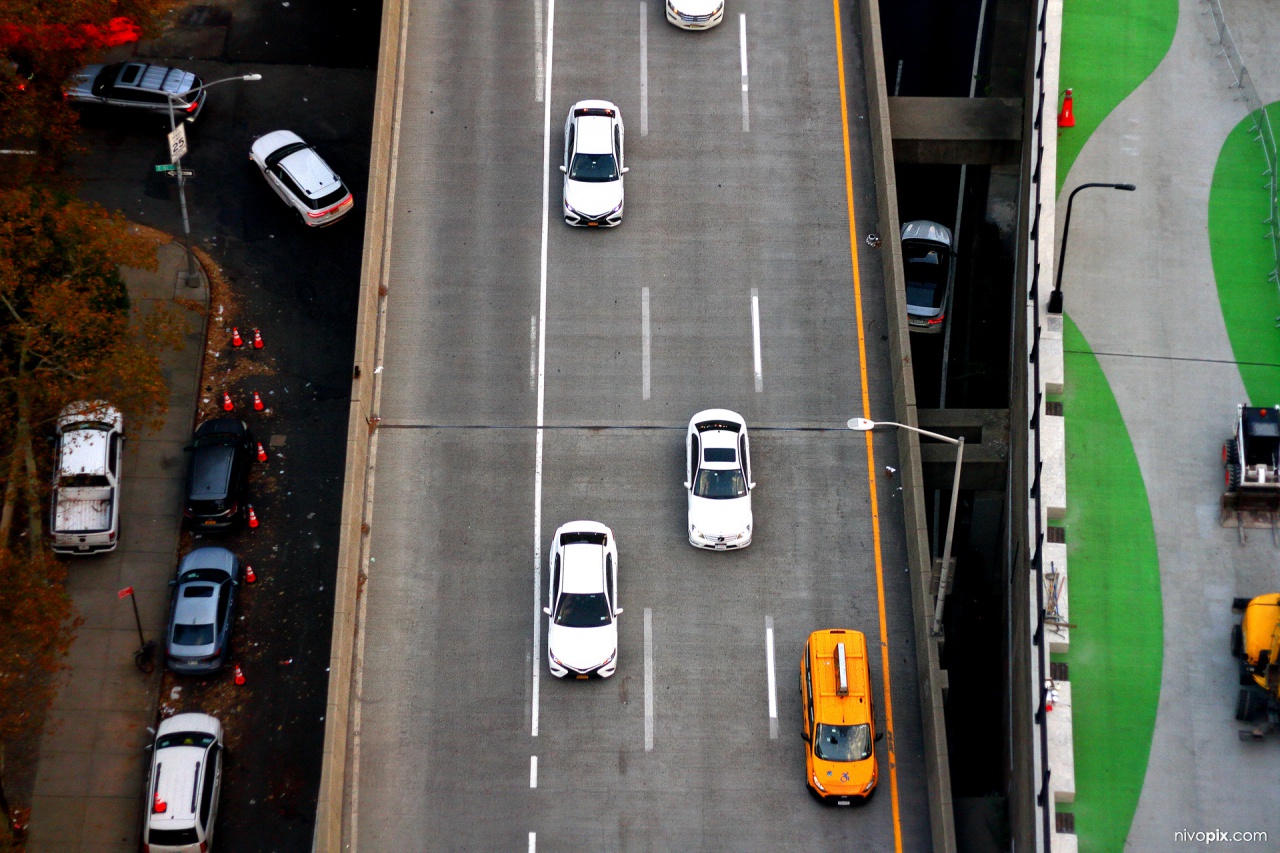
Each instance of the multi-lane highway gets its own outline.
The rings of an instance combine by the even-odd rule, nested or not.
[[[849,6],[731,1],[721,27],[691,34],[667,25],[660,1],[447,3],[417,0],[407,20],[388,231],[389,277],[373,514],[347,827],[357,850],[923,850],[929,842],[904,546],[891,436],[877,436],[873,458],[862,435],[841,428],[850,415],[892,416],[878,260],[862,238],[877,229],[858,38]],[[823,808],[806,794],[797,685],[798,655],[809,631],[853,627],[869,635],[879,728],[880,788],[868,805],[850,809]],[[557,681],[544,660],[548,538],[559,524],[580,517],[611,525],[620,550],[620,664],[609,680]],[[698,552],[686,542],[682,435],[690,414],[710,406],[741,411],[752,428],[756,524],[752,547],[736,554]],[[617,230],[571,229],[562,223],[559,168],[566,110],[584,97],[615,101],[626,123],[626,210]],[[849,110],[841,114],[841,34]]]

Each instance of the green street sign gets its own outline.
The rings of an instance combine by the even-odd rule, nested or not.
[[[177,167],[173,164],[161,164],[154,167],[156,172],[169,172],[174,171]]]

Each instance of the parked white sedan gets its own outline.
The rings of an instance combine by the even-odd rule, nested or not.
[[[688,541],[696,547],[714,550],[728,550],[746,548],[751,543],[753,520],[751,502],[752,479],[747,425],[741,415],[725,409],[709,409],[696,413],[690,421],[686,436],[686,479],[684,486],[688,494]]]
[[[617,604],[618,558],[615,539],[611,529],[595,521],[574,521],[562,525],[554,534],[550,555],[549,605],[543,611],[549,617],[548,638],[548,662],[552,674],[560,678],[572,673],[579,679],[610,676],[616,671],[618,650],[617,617],[624,611]]]

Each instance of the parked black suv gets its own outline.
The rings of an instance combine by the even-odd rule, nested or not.
[[[218,418],[201,424],[195,431],[192,444],[184,449],[190,453],[184,511],[187,524],[193,528],[218,530],[232,527],[242,516],[248,491],[248,470],[254,455],[254,438],[246,423],[234,418]]]

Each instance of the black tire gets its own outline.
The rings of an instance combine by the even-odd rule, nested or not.
[[[1231,655],[1236,658],[1241,658],[1243,654],[1243,649],[1242,630],[1241,625],[1237,624],[1232,626],[1231,635]]]
[[[1240,472],[1237,464],[1231,463],[1226,468],[1225,480],[1226,490],[1229,492],[1234,492],[1238,490],[1240,482]]]
[[[1251,699],[1252,691],[1246,688],[1239,691],[1238,696],[1235,714],[1236,721],[1247,722],[1251,721],[1252,702]]]
[[[1236,597],[1232,599],[1232,610],[1237,611],[1244,611],[1252,600],[1250,598]]]
[[[1248,662],[1241,656],[1239,671],[1239,684],[1243,687],[1251,687],[1257,685]]]

